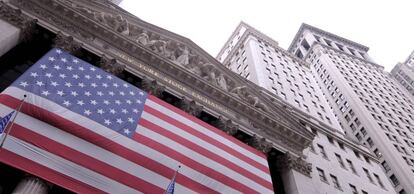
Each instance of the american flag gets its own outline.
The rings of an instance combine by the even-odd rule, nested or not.
[[[14,113],[14,111],[11,112],[4,117],[2,119],[0,116],[0,133],[1,135],[4,131],[5,133],[5,130],[11,118]]]
[[[170,182],[177,166],[181,166],[180,174],[175,181],[175,193],[274,193],[267,161],[265,155],[219,130],[118,78],[59,49],[52,49],[4,91],[0,94],[0,115],[7,114],[18,106],[23,95],[28,94],[25,102],[0,152],[0,161],[33,174],[51,182],[78,193],[163,193]]]

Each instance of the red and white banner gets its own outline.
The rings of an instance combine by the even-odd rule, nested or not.
[[[163,193],[178,166],[182,166],[176,178],[175,193],[274,193],[267,161],[265,155],[221,131],[153,96],[147,95],[144,104],[143,109],[132,135],[126,135],[110,127],[109,122],[97,122],[97,118],[87,117],[95,111],[85,110],[83,114],[69,109],[52,98],[48,98],[45,91],[52,92],[48,88],[34,92],[21,87],[15,87],[18,82],[1,93],[0,97],[0,115],[5,115],[18,106],[21,98],[24,94],[28,95],[11,131],[0,151],[0,161],[33,174],[60,186],[79,193]],[[127,118],[121,118],[111,121],[120,123],[126,122]]]

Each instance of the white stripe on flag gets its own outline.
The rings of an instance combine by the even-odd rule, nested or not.
[[[35,102],[41,107],[46,106],[48,110],[59,115],[68,120],[85,127],[98,134],[112,141],[116,142],[126,148],[150,158],[161,163],[166,166],[175,171],[176,166],[180,165],[180,162],[173,159],[145,145],[139,143],[131,139],[105,127],[99,124],[76,113],[69,111],[62,112],[63,108],[53,102],[33,94],[30,94],[27,100],[27,103],[31,103]],[[182,165],[182,171],[180,171],[180,175],[184,175],[197,182],[205,185],[216,191],[220,192],[233,193],[239,193],[234,189],[221,183],[220,182],[209,177],[188,166]],[[18,88],[13,87],[9,87],[3,92],[10,95],[14,97],[20,96],[24,93],[28,93]],[[182,185],[176,184],[177,189]],[[151,183],[152,183],[157,180],[152,180]]]
[[[271,181],[269,179],[270,175],[254,167],[250,164],[240,159],[229,153],[224,151],[216,146],[205,141],[179,128],[169,123],[164,121],[156,116],[153,115],[147,112],[144,112],[141,117],[152,122],[164,128],[165,129],[170,131],[177,135],[182,137],[208,150],[228,160],[234,164],[243,168],[258,176],[267,181]],[[140,130],[137,130],[138,133],[140,133]]]
[[[6,140],[4,145],[4,149],[14,153],[30,160],[41,165],[76,179],[91,186],[108,193],[140,193],[140,192],[110,179],[97,173],[51,153],[41,149],[33,145],[16,138],[10,135]]]
[[[202,164],[211,168],[249,187],[260,192],[261,193],[265,193],[270,191],[261,185],[249,179],[230,169],[196,152],[192,151],[192,150],[173,141],[172,140],[152,131],[152,130],[148,129],[144,127],[140,126],[138,133],[151,139],[158,141],[162,144],[168,147],[173,147],[177,151],[196,161],[200,162],[203,161]]]
[[[16,119],[16,123],[36,133],[58,142],[66,146],[76,150],[92,157],[99,161],[106,163],[111,166],[112,166],[132,175],[147,181],[147,182],[151,182],[161,188],[163,188],[169,183],[169,179],[159,175],[155,173],[113,153],[103,149],[82,139],[76,137],[68,133],[58,129],[43,122],[39,121],[24,114],[22,114]],[[177,184],[177,191],[181,191],[187,193],[191,193],[193,192]],[[0,105],[1,109],[5,109],[2,106]]]
[[[261,156],[259,156],[244,148],[219,135],[215,133],[210,130],[205,128],[197,123],[194,122],[178,114],[163,106],[162,106],[155,102],[149,99],[147,99],[146,105],[147,105],[157,110],[158,110],[164,114],[176,119],[177,120],[189,126],[210,137],[224,143],[225,144],[237,151],[250,158],[267,167],[268,163],[266,159],[265,159]]]

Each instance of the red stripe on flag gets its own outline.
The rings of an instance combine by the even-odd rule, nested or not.
[[[100,161],[89,156],[57,142],[50,139],[25,128],[15,123],[11,132],[12,136],[25,141],[52,153],[68,160],[72,162],[101,174],[111,179],[124,184],[139,191],[146,193],[150,193],[152,192],[159,193],[163,193],[163,188],[160,188],[139,178],[125,172],[117,168]]]
[[[87,129],[50,112],[34,105],[26,103],[22,106],[21,112],[27,114],[40,120],[36,115],[47,114],[51,117],[43,117],[43,121],[52,125],[55,124],[54,126],[89,142],[129,160],[160,175],[165,177],[169,179],[174,175],[175,170],[171,169],[164,165],[152,159],[128,149],[119,144],[108,139]],[[185,176],[178,176],[180,177],[176,182],[196,192],[201,193],[217,193],[217,192]],[[0,103],[9,106],[10,108],[14,108],[18,106],[20,102],[19,100],[9,95],[1,94],[0,97]],[[62,128],[62,123],[66,123],[64,125]]]
[[[189,126],[178,121],[149,106],[145,106],[144,111],[149,113],[175,126],[201,139],[215,146],[247,163],[268,174],[270,174],[268,167],[265,166],[250,158],[235,150],[227,145],[196,130],[195,130]],[[221,136],[228,136],[228,134],[223,133],[225,134],[221,134]],[[215,129],[211,131],[216,131],[219,129]],[[243,147],[247,147],[245,144]]]
[[[3,148],[4,149],[0,149],[0,160],[1,162],[19,169],[23,171],[28,172],[32,174],[48,181],[52,183],[60,186],[76,193],[105,193],[97,189],[72,178],[41,165],[23,157],[7,150]]]
[[[200,153],[204,156],[225,166],[236,172],[265,187],[271,189],[273,188],[272,184],[258,176],[235,164],[211,152],[206,149],[201,147],[194,143],[163,128],[159,126],[144,119],[141,119],[139,124],[145,127],[174,141],[198,153]],[[210,168],[207,165],[206,168]]]
[[[158,151],[163,153],[168,156],[178,161],[187,166],[191,167],[192,169],[196,169],[203,174],[212,178],[236,190],[246,193],[258,193],[258,192],[243,184],[217,171],[195,161],[194,160],[171,148],[163,145],[151,139],[137,133],[132,137],[137,141],[138,141]]]
[[[261,152],[251,147],[232,137],[228,137],[228,134],[218,129],[191,115],[172,105],[167,103],[156,97],[148,94],[148,98],[153,101],[165,107],[166,107],[176,113],[206,128],[211,130],[213,132],[240,146],[251,152],[259,157],[263,158],[263,159],[267,160],[266,156]]]

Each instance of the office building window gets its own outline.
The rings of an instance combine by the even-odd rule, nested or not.
[[[385,161],[381,163],[383,167],[386,172],[390,171],[391,169],[387,163],[385,162],[387,161]]]
[[[330,175],[331,179],[335,188],[340,189],[341,189],[341,187],[337,178],[337,177],[331,174]]]
[[[355,186],[351,184],[349,184],[352,194],[358,194],[358,192]]]
[[[342,168],[346,168],[345,167],[344,163],[340,155],[336,153],[335,154],[336,158],[338,162]]]
[[[375,178],[376,179],[378,184],[383,188],[384,188],[384,186],[380,178],[377,174],[373,173]]]
[[[320,152],[325,159],[328,159],[326,152],[323,146],[318,144],[317,143],[318,149],[319,147]]]
[[[367,177],[371,183],[375,183],[374,182],[368,170],[364,168],[363,169],[363,170],[365,173]]]
[[[393,183],[394,187],[398,186],[400,184],[399,181],[393,173],[390,177],[391,182]]]
[[[352,162],[353,161],[351,161],[347,159],[346,161],[347,161],[349,167],[355,175],[356,174],[357,174],[356,170]]]
[[[321,181],[326,182],[327,182],[327,179],[323,170],[319,168],[317,168],[318,173]]]

